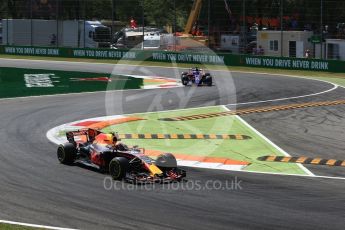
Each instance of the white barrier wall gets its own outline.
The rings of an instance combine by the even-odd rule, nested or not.
[[[61,47],[84,47],[84,40],[83,35],[84,27],[83,22],[75,20],[70,20],[58,21],[54,20],[28,19],[2,19],[3,29],[3,40],[2,44],[6,45],[27,46],[54,46],[58,45]]]
[[[3,28],[3,44],[16,45],[31,45],[31,24],[29,20],[23,20],[19,19],[17,20],[2,20]]]
[[[32,40],[33,46],[48,46],[56,44],[57,43],[53,43],[53,36],[57,37],[57,22],[52,20],[32,20]],[[55,40],[56,42],[56,37]]]

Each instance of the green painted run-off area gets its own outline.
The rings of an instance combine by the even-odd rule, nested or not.
[[[216,107],[160,112],[150,113],[133,114],[130,116],[140,117],[146,120],[125,123],[108,127],[103,130],[107,132],[130,133],[168,133],[191,134],[239,134],[251,136],[253,139],[243,140],[176,140],[172,139],[158,140],[122,140],[129,145],[138,145],[147,149],[180,154],[208,157],[220,157],[249,162],[252,163],[244,169],[250,171],[277,173],[296,174],[306,174],[297,164],[292,164],[258,161],[257,158],[266,155],[272,155],[283,156],[284,154],[253,131],[236,116],[229,116],[187,121],[177,121],[171,122],[157,120],[161,118],[192,115],[216,112],[224,112],[224,108],[220,106]]]
[[[0,98],[46,95],[56,94],[71,93],[85,92],[104,91],[108,89],[112,90],[129,89],[140,89],[143,85],[143,79],[117,75],[115,76],[110,76],[109,74],[99,73],[74,72],[70,71],[45,70],[39,69],[27,69],[0,67]]]

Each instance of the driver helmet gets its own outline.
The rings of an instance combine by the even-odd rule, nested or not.
[[[112,136],[112,144],[116,145],[116,144],[118,141],[118,139],[116,135],[114,134],[112,134],[113,138]]]
[[[88,132],[89,141],[91,141],[91,142],[95,140],[96,135],[96,131],[92,129],[88,129],[87,134]]]
[[[97,134],[96,141],[101,144],[105,144],[109,145],[113,144],[113,135],[111,134],[106,134],[102,133],[98,135]]]
[[[113,135],[111,134],[105,134],[103,141],[107,144],[113,144]]]

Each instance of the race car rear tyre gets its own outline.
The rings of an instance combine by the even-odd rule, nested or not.
[[[116,157],[112,159],[109,164],[109,173],[115,181],[116,180],[120,180],[124,178],[128,169],[129,165],[129,160],[123,157]]]
[[[72,143],[67,143],[63,145],[59,145],[59,146],[57,150],[57,156],[60,163],[65,164],[72,164],[75,160],[77,155],[77,151],[75,147]]]
[[[156,161],[155,165],[164,170],[175,168],[177,168],[177,163],[176,159],[174,155],[170,153],[165,153],[160,155],[159,155],[156,160]]]
[[[189,79],[187,75],[182,75],[181,77],[181,81],[184,86],[188,85]]]

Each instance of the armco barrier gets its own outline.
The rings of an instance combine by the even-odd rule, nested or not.
[[[307,70],[345,73],[345,61],[292,58],[287,58],[260,56],[237,55],[225,53],[171,52],[167,51],[139,50],[121,50],[109,49],[65,48],[43,47],[4,46],[0,46],[0,54],[15,55],[40,56],[78,58],[83,58],[116,60],[123,59],[127,60],[144,61],[169,62],[200,64],[213,64],[217,65],[224,64],[228,66],[258,67],[265,68],[285,69],[296,70]]]

